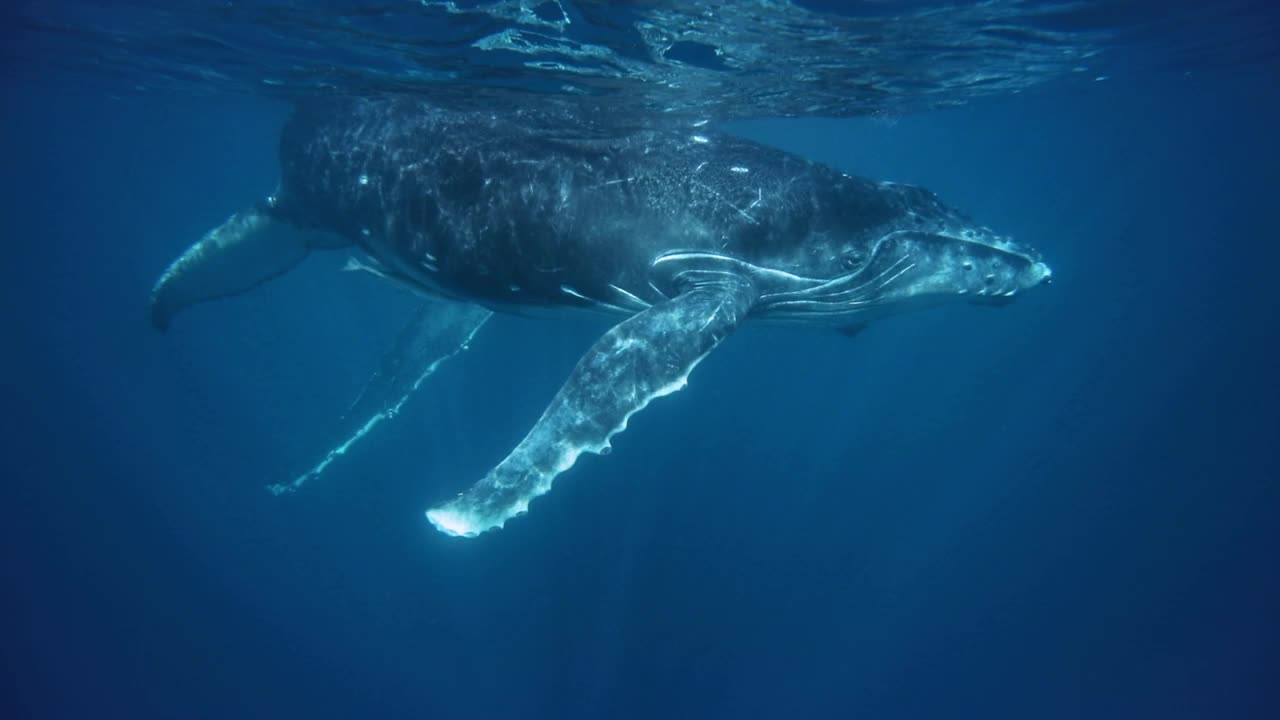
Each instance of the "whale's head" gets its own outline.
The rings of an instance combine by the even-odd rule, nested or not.
[[[920,187],[851,179],[809,203],[795,203],[772,228],[766,222],[751,226],[752,239],[767,238],[765,242],[740,242],[737,246],[767,248],[757,252],[677,250],[664,253],[653,262],[653,286],[669,296],[684,286],[720,281],[727,274],[749,278],[758,297],[753,312],[766,317],[838,324],[854,323],[923,306],[959,301],[994,305],[1009,303],[1024,291],[1050,281],[1052,274],[1037,252],[975,224]]]
[[[822,314],[840,322],[858,315],[875,317],[921,306],[957,301],[991,305],[1008,303],[1027,290],[1050,281],[1052,272],[1037,252],[975,224],[941,202],[930,191],[911,186],[881,183],[872,194],[861,188],[857,213],[843,214],[847,221],[816,224],[806,239],[790,277],[765,283],[762,300],[768,314],[813,319]]]
[[[884,306],[927,304],[956,300],[982,304],[1004,304],[1024,291],[1051,280],[1052,272],[1036,252],[983,229],[966,227],[941,231],[912,229],[894,230],[844,250],[837,259],[844,269],[832,268],[832,278],[827,286],[832,292],[815,292],[829,302]]]

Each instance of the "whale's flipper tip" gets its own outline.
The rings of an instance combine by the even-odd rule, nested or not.
[[[458,512],[452,509],[447,504],[428,510],[425,514],[429,522],[439,531],[449,536],[471,538],[490,528],[478,528],[471,518],[464,513]]]

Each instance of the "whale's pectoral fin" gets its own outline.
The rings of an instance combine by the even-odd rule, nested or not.
[[[549,491],[555,476],[571,467],[581,452],[607,453],[611,436],[625,429],[629,417],[654,399],[682,389],[691,370],[743,321],[757,297],[749,280],[725,274],[716,283],[699,285],[668,301],[655,305],[615,326],[589,349],[528,435],[494,470],[464,493],[426,512],[437,529],[450,535],[471,536],[502,526],[506,520],[525,511],[531,500]]]
[[[377,369],[343,417],[340,438],[316,465],[290,482],[270,485],[268,490],[277,495],[298,490],[305,482],[321,475],[329,466],[382,421],[394,417],[417,388],[446,361],[463,350],[493,313],[478,306],[433,299],[422,304],[399,333],[394,343],[383,356]]]
[[[149,306],[152,323],[160,330],[166,330],[175,314],[189,306],[209,300],[241,293],[289,270],[305,257],[310,246],[333,246],[332,236],[300,229],[289,223],[274,219],[267,208],[255,208],[235,214],[222,224],[211,230],[187,250],[164,271],[152,291]]]

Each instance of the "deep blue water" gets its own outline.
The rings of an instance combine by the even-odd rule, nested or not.
[[[343,256],[320,257],[255,293],[195,309],[165,336],[146,323],[145,297],[157,273],[193,238],[274,187],[284,102],[241,95],[116,94],[82,78],[28,71],[7,74],[0,154],[5,160],[4,349],[4,672],[9,717],[1126,717],[1274,717],[1280,652],[1278,305],[1277,190],[1280,186],[1280,100],[1273,66],[1244,64],[1190,73],[1154,70],[1094,83],[1061,85],[898,119],[749,121],[739,131],[857,174],[922,184],[989,225],[1038,247],[1055,268],[1055,282],[1004,308],[948,307],[887,320],[852,338],[800,328],[746,327],[697,369],[687,389],[638,414],[608,457],[585,456],[526,517],[471,542],[432,532],[421,510],[478,478],[516,443],[608,319],[531,320],[499,315],[462,358],[445,366],[398,417],[303,493],[276,499],[262,490],[310,462],[414,302],[364,274],[338,273]]]

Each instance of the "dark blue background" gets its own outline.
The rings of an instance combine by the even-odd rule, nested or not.
[[[411,306],[411,299],[366,275],[339,273],[343,255],[319,256],[260,292],[193,310],[161,337],[145,321],[145,293],[166,262],[207,229],[275,187],[275,140],[287,108],[252,98],[123,96],[64,79],[10,78],[3,123],[3,420],[4,675],[16,716],[251,717],[279,716],[592,717],[1261,717],[1275,700],[1280,648],[1277,506],[1277,190],[1280,180],[1275,79],[1262,70],[1152,75],[1053,87],[1002,101],[899,120],[758,122],[742,131],[858,174],[924,184],[987,224],[1043,250],[1057,279],[1005,308],[950,307],[882,322],[853,339],[803,328],[747,327],[696,370],[689,388],[637,415],[608,458],[585,457],[527,517],[471,542],[431,532],[421,511],[478,478],[516,443],[606,320],[495,319],[464,357],[443,369],[398,418],[301,494],[275,499],[262,490],[308,465]]]

